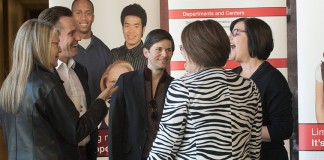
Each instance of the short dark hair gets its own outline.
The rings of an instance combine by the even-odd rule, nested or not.
[[[204,20],[202,21],[195,21],[187,25],[183,30],[181,36],[181,40],[183,44],[184,49],[186,52],[188,57],[191,61],[197,65],[205,68],[212,67],[223,67],[226,63],[229,56],[230,50],[230,42],[228,36],[222,26],[217,22],[213,20]]]
[[[248,39],[248,47],[249,55],[252,57],[257,57],[258,59],[265,60],[269,57],[271,52],[273,51],[274,45],[272,32],[270,26],[264,21],[260,19],[256,18],[240,18],[233,21],[230,26],[230,29],[231,33],[234,28],[235,24],[239,22],[243,22],[245,26],[245,30],[247,31]]]
[[[94,6],[92,2],[93,1],[87,0],[90,4],[92,8],[93,14],[94,12]],[[74,4],[79,0],[75,0],[72,2],[71,9],[73,11]]]
[[[139,4],[133,3],[135,4],[131,4],[125,7],[124,8],[121,13],[121,23],[123,27],[124,23],[125,17],[130,15],[139,17],[141,20],[143,28],[144,27],[146,26],[147,20],[147,16],[145,11]]]
[[[45,21],[53,25],[56,25],[60,18],[64,16],[68,17],[72,17],[72,11],[68,8],[61,6],[53,6],[55,7],[48,8],[44,10],[39,14],[38,19],[38,20]]]
[[[145,41],[143,45],[144,48],[149,49],[156,43],[162,40],[170,40],[172,45],[172,51],[174,51],[175,50],[174,41],[172,37],[168,31],[161,29],[157,29],[150,31],[146,37]]]

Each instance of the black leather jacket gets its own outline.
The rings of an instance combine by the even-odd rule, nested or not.
[[[4,130],[5,138],[8,148],[8,152],[9,160],[79,160],[78,146],[78,142],[85,138],[91,132],[97,129],[98,125],[107,113],[107,108],[105,102],[102,100],[95,100],[84,115],[79,118],[79,113],[75,108],[73,103],[67,95],[61,82],[55,74],[40,66],[41,65],[36,65],[32,73],[29,78],[26,86],[25,95],[21,104],[20,108],[16,114],[9,114],[0,110],[1,122]]]

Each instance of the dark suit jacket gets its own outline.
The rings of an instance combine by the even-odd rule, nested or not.
[[[143,149],[146,141],[148,125],[147,118],[145,85],[144,74],[144,69],[122,74],[119,78],[117,82],[118,89],[113,95],[110,102],[111,105],[109,115],[108,139],[109,159],[112,160],[141,160]],[[166,80],[167,88],[173,79],[171,76],[167,75]]]
[[[88,83],[88,74],[87,70],[84,66],[77,62],[75,62],[75,65],[74,70],[78,77],[80,81],[82,86],[85,93],[87,103],[87,107],[90,107],[91,101],[90,93]],[[87,156],[89,160],[96,160],[97,156],[98,135],[98,129],[90,134],[90,141],[87,143],[86,148]],[[55,73],[59,76],[57,71],[55,69]]]

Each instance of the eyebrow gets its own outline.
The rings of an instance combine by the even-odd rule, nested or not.
[[[125,22],[124,25],[142,25],[140,23],[130,24],[132,23]]]
[[[81,9],[75,9],[72,11],[79,11],[84,12],[82,11],[86,12],[90,12],[92,13],[94,12],[90,9],[83,10]]]

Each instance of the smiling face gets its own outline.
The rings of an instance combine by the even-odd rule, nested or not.
[[[249,54],[248,47],[248,37],[247,32],[246,32],[244,23],[241,21],[236,23],[233,29],[233,31],[235,30],[236,34],[234,35],[231,34],[230,37],[231,48],[230,59],[239,62],[243,62],[250,58],[251,58]]]
[[[56,67],[58,64],[57,60],[58,61],[59,54],[61,51],[61,49],[59,45],[60,40],[59,39],[58,33],[56,33],[53,37],[51,42],[50,53],[50,62],[52,66]]]
[[[60,37],[60,43],[59,43],[62,50],[62,52],[60,55],[59,59],[66,63],[68,59],[73,57],[77,55],[78,53],[77,47],[78,43],[79,40],[80,42],[80,37],[76,31],[76,24],[73,18],[71,17],[62,17],[59,19],[60,29],[59,31],[60,33],[59,39]]]
[[[170,64],[171,59],[173,54],[172,48],[172,44],[170,40],[168,40],[164,39],[152,45],[150,49],[148,49],[144,48],[143,51],[144,55],[148,60],[148,62],[147,67],[152,70],[163,70],[167,68]]]
[[[129,49],[131,49],[135,47],[139,44],[140,44],[141,40],[142,37],[145,29],[145,27],[143,27],[140,17],[129,15],[130,16],[126,16],[123,25],[123,32],[126,43],[126,47]]]
[[[94,20],[94,15],[92,5],[87,1],[81,1],[79,0],[74,3],[72,10],[74,19],[76,20],[77,26],[78,31],[82,34],[92,35],[91,34],[91,26]]]

